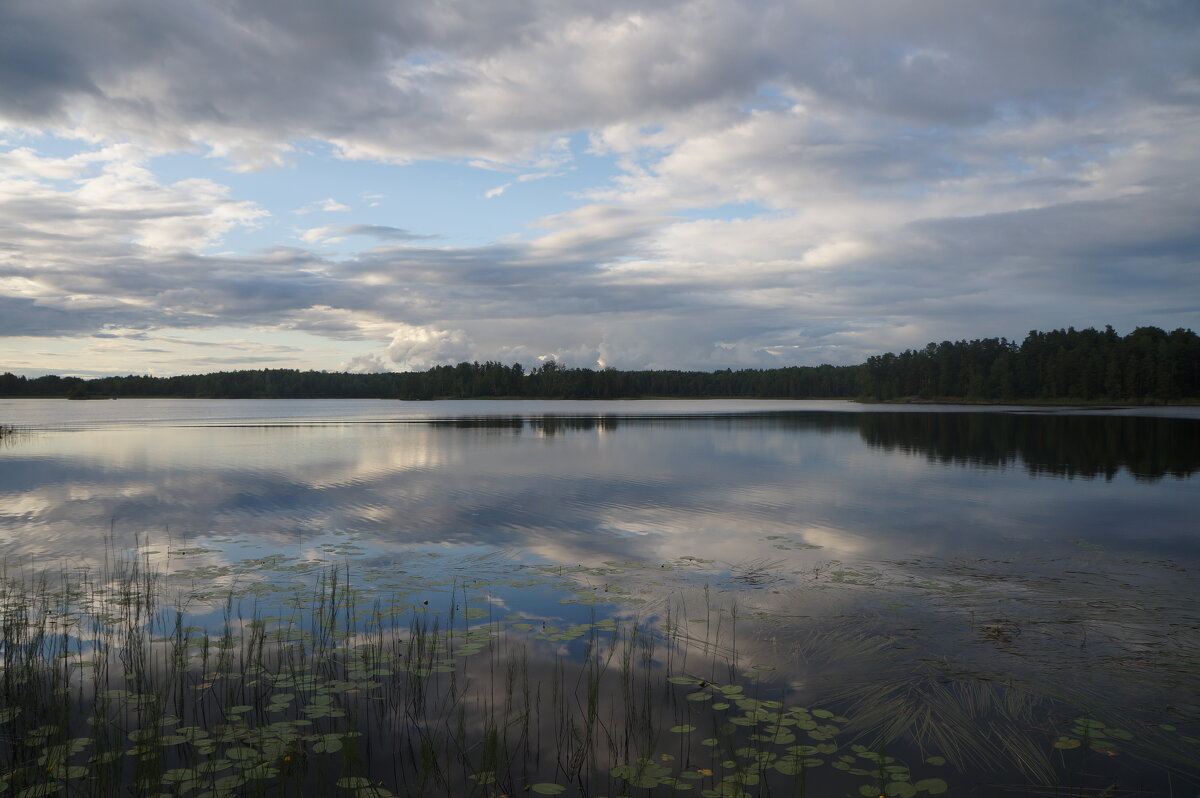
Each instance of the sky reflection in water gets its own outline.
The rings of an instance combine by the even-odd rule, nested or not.
[[[1017,684],[1039,719],[1034,743],[1089,705],[1113,724],[1195,723],[1196,585],[1200,418],[1129,414],[865,408],[837,403],[435,403],[395,406],[376,402],[124,402],[12,403],[0,408],[21,428],[0,447],[0,555],[9,562],[72,569],[97,564],[106,551],[140,544],[152,563],[214,596],[268,582],[311,580],[314,565],[354,562],[355,577],[405,606],[434,607],[473,593],[491,617],[539,631],[606,617],[638,618],[665,632],[668,616],[683,621],[683,653],[710,601],[752,623],[737,645],[745,662],[767,663],[799,701],[833,701],[869,718],[872,707],[929,704],[957,689],[969,705],[989,683]],[[1161,761],[1186,761],[1174,738],[1163,738]],[[576,648],[546,632],[544,657]],[[219,625],[220,605],[196,618]],[[52,417],[51,406],[76,415]]]
[[[118,542],[146,536],[184,541],[207,533],[252,535],[272,550],[336,528],[366,533],[377,545],[432,543],[500,548],[545,561],[592,564],[613,558],[663,561],[687,554],[733,563],[755,556],[785,559],[887,560],[902,556],[960,557],[1062,552],[1080,538],[1121,551],[1195,556],[1196,472],[1200,459],[1196,420],[1012,414],[800,412],[711,417],[471,417],[398,423],[312,423],[276,416],[272,426],[212,426],[100,424],[81,430],[42,429],[19,435],[0,451],[0,541],[10,556],[71,556],[88,550],[111,531]],[[111,402],[127,413],[139,403],[152,406],[142,417],[157,418],[153,403]],[[291,402],[257,403],[255,411]]]

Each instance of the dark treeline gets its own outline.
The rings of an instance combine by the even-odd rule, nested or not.
[[[626,371],[567,368],[550,361],[528,372],[520,366],[488,362],[435,367],[423,372],[359,374],[288,370],[255,370],[169,377],[134,376],[85,379],[52,375],[33,379],[8,374],[0,375],[0,396],[93,398],[116,397],[245,398],[379,398],[392,399],[491,398],[501,397],[530,398],[732,397],[801,398],[851,397],[857,394],[860,366],[791,367],[778,369],[705,372],[671,371]]]
[[[1002,338],[932,343],[923,349],[871,357],[863,368],[860,394],[885,400],[906,397],[1000,400],[1082,400],[1087,401],[1158,402],[1200,398],[1200,337],[1190,330],[1177,329],[1169,333],[1154,327],[1142,327],[1121,338],[1110,325],[1104,331],[1067,329],[1044,333],[1032,330],[1020,345]]]
[[[871,357],[864,365],[732,370],[709,372],[660,370],[628,371],[567,368],[550,360],[532,370],[491,362],[438,366],[422,372],[359,374],[288,370],[253,370],[167,377],[135,376],[86,379],[53,375],[30,379],[7,373],[0,376],[0,397],[361,398],[403,399],[476,398],[623,398],[656,397],[806,398],[865,397],[886,400],[914,397],[930,399],[1160,402],[1200,398],[1200,336],[1187,329],[1170,332],[1143,326],[1122,338],[1109,326],[1104,331],[1067,329],[1044,333],[1032,330],[1021,344],[998,338],[928,344],[924,349]]]

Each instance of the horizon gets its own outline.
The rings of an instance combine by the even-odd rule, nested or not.
[[[610,366],[600,369],[587,366],[574,366],[550,359],[540,361],[535,364],[524,364],[517,362],[466,360],[453,363],[441,363],[421,369],[400,370],[396,369],[374,372],[308,368],[294,366],[276,367],[269,366],[255,369],[229,369],[205,372],[179,372],[171,374],[120,372],[87,376],[69,372],[47,372],[34,375],[1,370],[0,373],[30,379],[51,376],[89,380],[110,378],[147,377],[155,379],[168,379],[179,377],[205,376],[223,372],[292,371],[303,373],[348,374],[421,374],[440,367],[452,368],[459,365],[484,365],[494,363],[506,368],[521,367],[527,376],[546,365],[557,364],[560,368],[602,371],[608,369],[623,372],[654,371],[707,373],[712,374],[727,371],[737,372],[741,371],[782,369],[849,368],[867,365],[870,358],[886,355],[900,355],[910,351],[917,352],[925,347],[912,347],[896,352],[879,352],[866,355],[862,362],[841,364],[824,363],[812,364],[781,364],[770,366],[748,366],[736,368],[688,369],[673,367],[650,369],[620,369]],[[1011,346],[1021,347],[1023,342],[1003,336],[981,336],[976,338],[937,342],[931,341],[925,345],[966,344],[982,341],[1004,341]],[[1089,332],[1102,333],[1113,326],[1105,325],[1104,329],[1095,326],[1077,329],[1071,326],[1046,330],[1029,330],[1026,337],[1037,334]],[[1165,334],[1181,332],[1194,336],[1195,332],[1189,328],[1177,328],[1166,330],[1149,325],[1137,325],[1124,335],[1112,328],[1117,337],[1123,339],[1141,329],[1155,329]]]
[[[654,4],[612,1],[580,8],[453,2],[412,9],[377,0],[296,8],[255,0],[216,8],[162,7],[101,0],[67,13],[45,3],[0,5],[0,29],[15,35],[0,51],[0,373],[95,377],[276,369],[361,373],[416,371],[459,362],[560,363],[571,368],[706,371],[860,364],[872,355],[988,335],[1018,340],[1035,328],[1200,329],[1200,58],[1200,9],[1184,0],[1147,5],[916,3],[894,8],[823,0],[783,8],[747,0]]]

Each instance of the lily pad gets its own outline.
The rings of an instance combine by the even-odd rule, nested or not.
[[[931,795],[937,795],[945,793],[948,789],[948,783],[939,778],[931,778],[918,781],[913,785],[917,790],[927,792]]]

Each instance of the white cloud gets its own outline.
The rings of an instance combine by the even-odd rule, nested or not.
[[[346,212],[352,210],[352,208],[332,198],[325,198],[327,199],[313,202],[292,211],[294,214],[301,215],[317,212]]]
[[[342,240],[336,235],[342,228],[340,225],[330,224],[309,228],[298,229],[299,239],[309,244],[328,243]]]
[[[392,370],[388,363],[377,353],[369,353],[353,357],[340,365],[339,371],[353,373],[366,374],[387,372]]]
[[[464,330],[455,329],[440,329],[404,324],[397,328],[387,349],[387,354],[398,369],[403,371],[427,369],[435,365],[455,363],[470,359],[473,348]]]

